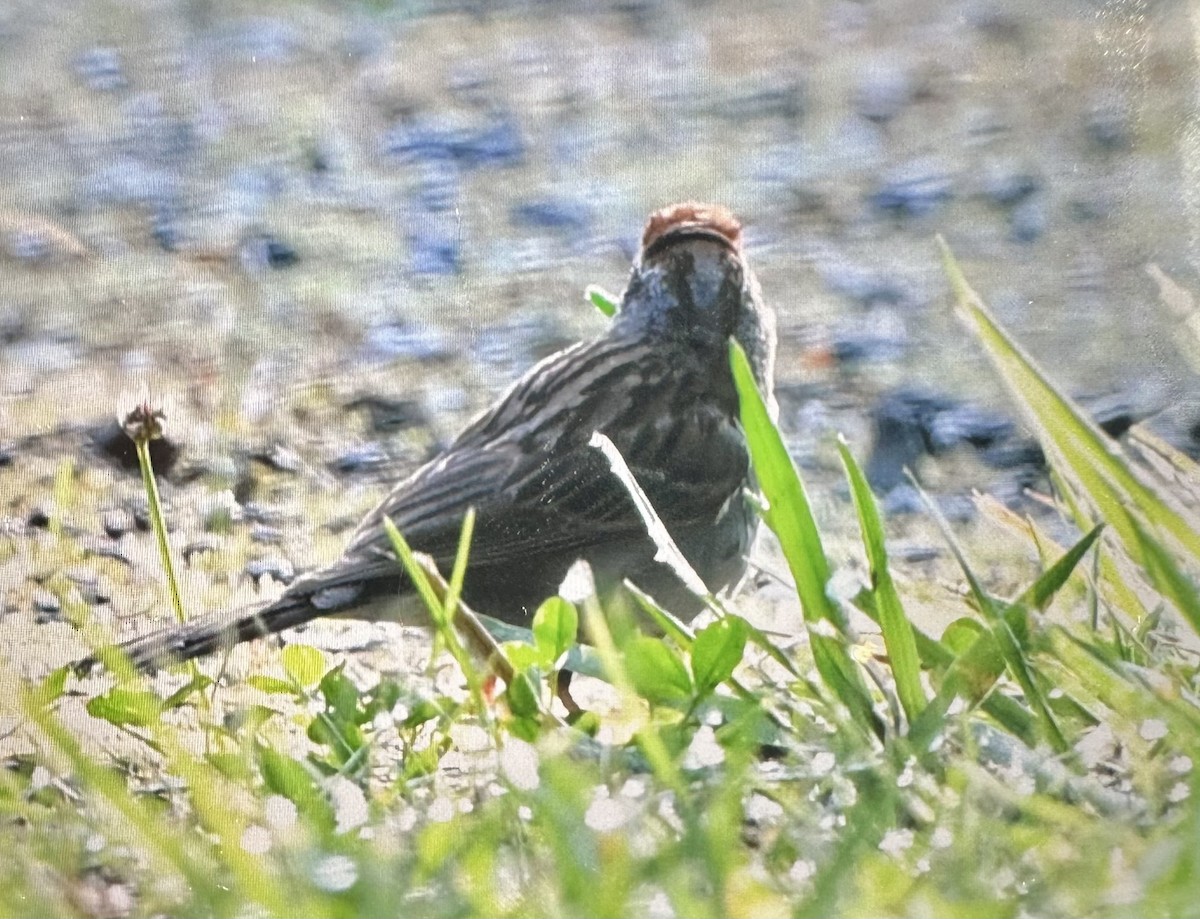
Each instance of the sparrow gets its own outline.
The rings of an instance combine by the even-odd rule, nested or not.
[[[704,605],[656,556],[656,549],[628,492],[602,453],[589,443],[596,431],[614,443],[686,559],[713,593],[736,588],[745,573],[759,518],[745,494],[754,484],[729,361],[729,339],[739,342],[768,405],[774,407],[775,318],[746,259],[740,222],[724,207],[688,202],[651,214],[617,312],[603,335],[562,350],[534,365],[438,455],[399,483],[360,523],[339,560],[297,578],[277,599],[255,608],[218,612],[136,638],[121,646],[133,664],[144,671],[196,657],[328,616],[417,624],[429,619],[393,552],[382,521],[389,517],[415,550],[429,555],[443,572],[453,564],[465,514],[474,507],[476,518],[462,598],[476,612],[527,627],[542,600],[557,593],[568,570],[580,559],[589,563],[600,596],[629,580],[686,622]]]

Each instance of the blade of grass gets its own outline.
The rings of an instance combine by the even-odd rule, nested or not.
[[[1018,606],[1010,607],[1007,616],[1002,613],[992,598],[983,588],[966,559],[964,552],[948,523],[929,495],[922,489],[910,473],[909,479],[920,495],[931,517],[939,528],[965,576],[973,596],[985,618],[985,623],[1001,651],[1010,674],[1016,679],[1043,728],[1045,737],[1057,751],[1066,752],[1070,747],[1040,689],[1034,680],[1021,643],[1014,634],[1012,618],[1023,616],[1024,610]]]
[[[871,580],[881,627],[900,702],[910,724],[918,717],[927,702],[920,678],[919,658],[911,625],[905,613],[889,569],[882,522],[877,504],[865,477],[843,438],[839,436],[838,448],[845,470],[858,516],[863,543],[866,550]]]
[[[865,731],[882,737],[882,727],[874,711],[868,689],[846,646],[846,624],[842,611],[826,592],[831,570],[804,486],[763,401],[744,351],[736,342],[730,341],[731,365],[739,399],[740,414],[758,483],[767,501],[762,513],[764,521],[777,536],[795,580],[818,673],[837,699],[849,710],[855,723]]]
[[[711,606],[716,604],[715,598],[703,580],[680,551],[643,490],[617,448],[607,436],[597,431],[592,434],[589,445],[601,452],[609,463],[613,472],[619,479],[630,495],[656,548],[655,560],[666,564],[691,592],[704,599]]]
[[[1080,539],[1017,598],[1016,604],[1043,610],[1055,595],[1066,583],[1083,557],[1096,541],[1104,529],[1104,524],[1099,524]]]
[[[1193,563],[1200,564],[1200,529],[1169,504],[1167,499],[1143,481],[1115,449],[1108,437],[1068,399],[1059,393],[1033,361],[999,324],[976,292],[970,286],[945,241],[939,238],[944,267],[956,298],[956,314],[975,335],[1035,429],[1041,445],[1061,473],[1069,473],[1119,535],[1128,553],[1141,562],[1141,545],[1127,509],[1134,506],[1154,526],[1173,538]]]

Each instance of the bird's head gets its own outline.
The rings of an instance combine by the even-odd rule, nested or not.
[[[718,349],[723,357],[728,337],[733,336],[745,350],[761,386],[769,391],[775,352],[775,316],[763,302],[757,281],[743,251],[741,223],[725,207],[689,202],[667,207],[652,214],[643,233],[642,245],[623,298],[617,322],[639,332],[661,335],[704,349]]]

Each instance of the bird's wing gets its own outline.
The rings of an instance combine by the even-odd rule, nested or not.
[[[467,429],[446,452],[398,485],[361,523],[340,561],[312,575],[316,589],[394,573],[396,564],[382,521],[388,516],[415,550],[431,555],[444,571],[453,562],[466,509],[474,507],[477,521],[469,558],[474,566],[517,564],[534,554],[578,552],[585,557],[589,550],[645,537],[645,527],[625,489],[601,452],[590,445],[593,430],[608,434],[671,532],[711,525],[727,501],[741,490],[749,470],[744,438],[726,408],[689,396],[688,386],[679,385],[679,367],[649,355],[629,364],[635,377],[622,386],[597,388],[594,367],[621,349],[607,340],[590,350],[576,347],[549,360],[519,382],[492,410]]]
[[[361,524],[340,560],[311,576],[317,580],[307,589],[322,589],[339,584],[395,574],[397,564],[382,522],[388,516],[415,550],[429,554],[443,571],[448,571],[456,552],[464,516],[472,506],[477,516],[470,554],[472,566],[518,564],[536,554],[577,552],[584,557],[590,550],[645,537],[645,527],[625,489],[600,451],[582,442],[532,458],[512,442],[450,452],[397,487]],[[656,460],[677,455],[676,450],[664,454],[648,441],[639,446],[649,452],[622,450],[632,472],[671,532],[712,524],[724,503],[741,488],[746,472],[744,450],[729,431],[725,441],[705,444],[706,451],[729,453],[732,462],[690,464],[700,453],[687,453],[688,443],[681,444],[690,467],[679,471],[661,466]],[[713,469],[729,470],[715,477]]]

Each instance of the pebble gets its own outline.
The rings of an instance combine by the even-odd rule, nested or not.
[[[895,61],[877,59],[868,62],[862,67],[854,96],[854,110],[861,116],[871,121],[882,122],[892,119],[912,100],[914,92],[913,80],[907,68]]]
[[[818,270],[827,289],[844,296],[865,307],[880,305],[907,307],[921,303],[925,299],[912,283],[893,272],[878,268],[861,265],[839,256],[835,256],[822,261]]]
[[[834,357],[840,364],[888,363],[900,360],[908,350],[909,338],[904,317],[894,310],[876,308],[872,311],[870,323],[848,319],[837,322],[831,332],[831,350]]]
[[[896,561],[912,564],[918,564],[936,559],[945,555],[945,550],[936,546],[920,544],[894,544],[889,542],[887,546],[887,553],[889,558]]]
[[[802,118],[806,109],[806,88],[800,80],[788,78],[771,77],[763,79],[753,79],[735,87],[709,109],[712,114],[724,120],[737,123],[758,119],[781,119],[788,122],[795,122]]]
[[[89,174],[82,184],[80,197],[97,205],[136,206],[150,207],[179,201],[182,183],[181,177],[174,169],[161,165],[152,165],[142,161],[131,155],[119,155],[105,161]]]
[[[182,556],[185,563],[190,565],[194,556],[220,551],[222,544],[222,540],[215,536],[205,535],[186,544],[182,550]]]
[[[345,404],[345,410],[352,411],[366,409],[371,430],[377,433],[390,433],[417,427],[429,426],[429,419],[420,402],[414,399],[398,399],[372,394],[362,394]]]
[[[332,471],[344,475],[370,473],[386,466],[390,461],[390,457],[386,450],[377,442],[372,441],[364,444],[358,445],[340,454],[331,464]]]
[[[112,598],[111,584],[97,572],[87,566],[75,565],[64,572],[67,578],[74,584],[83,600],[90,605],[100,605],[110,603]]]
[[[472,346],[472,355],[481,363],[502,372],[506,377],[515,377],[542,358],[574,342],[553,316],[546,313],[514,314],[505,320],[488,326],[480,332]]]
[[[83,349],[80,343],[72,338],[60,337],[56,338],[39,337],[13,343],[5,349],[5,364],[11,368],[22,368],[41,375],[48,375],[69,371],[78,366],[83,357]]]
[[[252,527],[249,535],[252,541],[263,544],[274,545],[281,544],[284,540],[285,534],[283,529],[265,524],[257,524]]]
[[[285,19],[266,16],[251,16],[225,26],[213,35],[217,45],[228,53],[241,57],[255,64],[262,62],[282,63],[294,57],[304,46],[304,34],[298,26]]]
[[[930,426],[937,413],[956,407],[952,400],[926,391],[904,388],[887,393],[877,404],[872,413],[874,425],[874,439],[865,470],[868,480],[877,492],[889,494],[906,483],[904,468],[914,468],[918,458],[929,451],[928,439]],[[906,501],[902,496],[895,500]]]
[[[242,503],[242,512],[245,519],[251,522],[272,525],[280,524],[286,521],[287,515],[283,510],[273,505],[251,500]]]
[[[174,165],[190,159],[199,149],[199,140],[191,123],[188,119],[170,114],[158,92],[143,92],[130,97],[122,106],[126,129],[126,146],[129,151],[142,160],[159,165]]]
[[[34,262],[40,262],[48,260],[52,255],[54,250],[48,235],[43,231],[34,227],[19,227],[11,230],[4,235],[4,250],[12,258],[19,261]]]
[[[980,448],[990,447],[1014,434],[1016,430],[1014,422],[1006,416],[971,405],[954,405],[937,411],[927,422],[927,437],[931,452],[937,453],[964,444]]]
[[[113,92],[126,88],[127,82],[121,56],[116,48],[100,46],[89,49],[76,56],[73,62],[75,72],[91,90],[99,92]]]
[[[1040,178],[1031,171],[1016,163],[992,164],[985,172],[982,189],[985,196],[993,203],[999,206],[1007,207],[1015,205],[1042,189],[1043,184]]]
[[[244,571],[257,585],[263,576],[269,576],[283,584],[289,584],[295,577],[295,572],[292,563],[285,558],[273,556],[250,560],[245,566]]]
[[[897,485],[886,492],[882,502],[882,510],[886,516],[891,517],[910,514],[923,513],[926,507],[917,489],[906,482]]]
[[[919,217],[929,215],[937,210],[953,196],[953,179],[949,170],[940,160],[925,158],[911,161],[891,170],[881,178],[876,189],[869,198],[874,207],[883,212],[903,217]]]
[[[384,136],[383,147],[385,153],[404,162],[451,159],[468,168],[518,165],[524,160],[525,144],[515,120],[512,116],[498,115],[483,119],[456,119],[449,116],[422,116],[396,125]]]
[[[292,245],[267,233],[253,235],[243,241],[238,250],[239,262],[248,273],[256,274],[268,270],[278,270],[295,266],[300,260],[298,252]]]
[[[1045,234],[1049,218],[1044,195],[1033,195],[1013,207],[1010,217],[1010,235],[1013,241],[1026,244],[1036,242]]]
[[[390,322],[370,327],[364,338],[364,349],[368,358],[377,361],[387,361],[405,359],[427,362],[444,360],[453,356],[454,352],[445,336],[438,330],[428,325],[400,322]]]
[[[274,443],[268,449],[251,454],[253,459],[258,461],[277,471],[294,474],[299,472],[303,466],[303,462],[298,453],[281,443]]]
[[[62,604],[58,597],[50,591],[43,588],[38,588],[34,593],[32,599],[34,609],[41,613],[54,614],[60,613],[62,609]],[[47,621],[39,618],[39,622]]]
[[[76,538],[77,544],[87,555],[111,559],[126,565],[132,565],[132,558],[124,551],[123,544],[116,542],[109,538],[91,534],[82,534]]]
[[[1128,114],[1123,105],[1113,100],[1105,100],[1095,105],[1085,114],[1084,123],[1086,136],[1098,150],[1110,152],[1128,149],[1131,145]]]
[[[102,529],[110,538],[115,540],[127,533],[134,527],[133,515],[127,510],[118,508],[104,511],[101,520]]]
[[[592,210],[585,202],[568,198],[544,198],[521,202],[510,209],[510,221],[517,226],[566,231],[578,235],[588,230],[594,218]]]
[[[414,201],[419,209],[435,212],[444,212],[453,209],[461,198],[461,168],[455,160],[448,155],[441,158],[424,158],[418,164],[419,179],[414,194]]]
[[[420,276],[445,276],[458,274],[461,269],[461,245],[457,233],[445,228],[431,226],[420,229],[415,229],[409,238],[409,267],[413,274]]]

